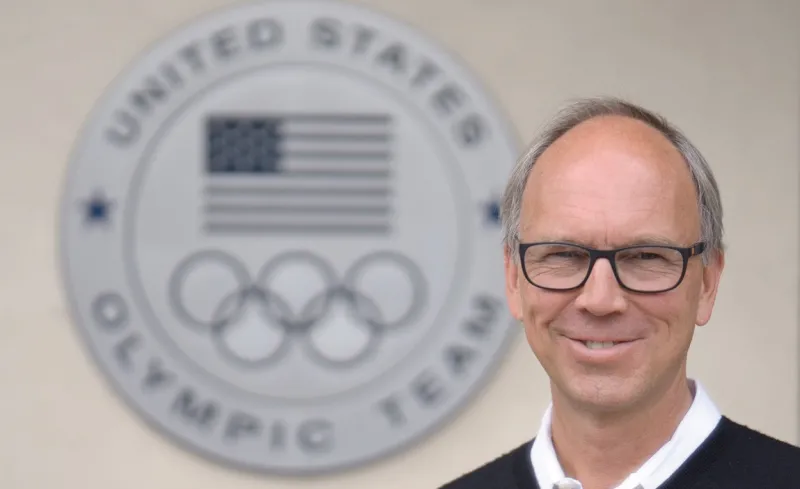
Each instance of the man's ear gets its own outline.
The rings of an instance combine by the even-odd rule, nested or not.
[[[522,305],[519,287],[520,268],[514,257],[512,249],[508,246],[504,246],[505,290],[509,309],[512,316],[516,319],[521,322],[523,318],[522,309]]]
[[[702,271],[702,279],[700,296],[695,323],[699,326],[707,324],[711,317],[722,273],[725,263],[725,256],[723,251],[716,251],[708,254],[708,262],[704,267]]]

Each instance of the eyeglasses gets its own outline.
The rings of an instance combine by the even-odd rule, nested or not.
[[[689,259],[702,253],[705,248],[705,242],[700,242],[688,247],[680,247],[661,245],[633,246],[609,250],[598,250],[569,243],[553,242],[519,244],[519,253],[523,274],[531,284],[544,290],[567,291],[581,287],[586,283],[597,260],[601,258],[607,259],[620,286],[629,291],[641,293],[662,293],[676,288],[684,278]]]

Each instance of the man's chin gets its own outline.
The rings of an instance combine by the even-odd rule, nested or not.
[[[587,376],[569,381],[562,393],[568,402],[578,409],[600,414],[610,414],[627,411],[637,404],[640,394],[640,390],[633,379],[628,378],[604,375],[605,376]]]

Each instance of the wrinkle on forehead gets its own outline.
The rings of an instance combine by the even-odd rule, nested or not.
[[[586,244],[615,246],[638,240],[640,235],[661,236],[665,241],[685,242],[698,238],[700,222],[695,190],[690,172],[679,151],[658,131],[639,121],[621,117],[602,117],[585,122],[569,131],[544,152],[532,170],[526,186],[520,225],[523,240],[539,239],[545,235],[561,235]]]

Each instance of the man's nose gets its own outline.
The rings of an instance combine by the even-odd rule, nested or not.
[[[607,259],[598,259],[595,263],[590,275],[575,302],[577,306],[596,316],[603,316],[611,314],[624,312],[627,306],[624,291],[617,281],[610,263]]]

